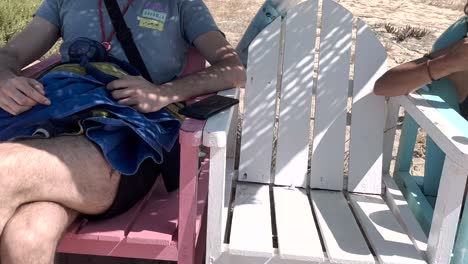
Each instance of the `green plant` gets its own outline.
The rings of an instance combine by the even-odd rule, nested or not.
[[[22,30],[31,19],[34,12],[38,7],[42,1],[38,0],[26,0],[22,1],[12,0],[0,0],[0,46],[2,46],[21,30]]]

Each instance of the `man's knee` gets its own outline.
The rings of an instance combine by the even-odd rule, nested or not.
[[[69,217],[65,209],[56,204],[49,203],[42,206],[38,206],[27,208],[20,208],[17,213],[10,220],[4,230],[1,240],[2,253],[6,252],[12,257],[17,258],[26,254],[33,256],[37,254],[53,254],[64,230],[70,221]]]

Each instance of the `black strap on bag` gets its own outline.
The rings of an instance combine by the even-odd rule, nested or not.
[[[145,79],[152,82],[152,79],[149,73],[138,49],[134,41],[133,36],[131,31],[128,27],[124,19],[119,6],[116,0],[104,0],[104,2],[115,31],[116,32],[116,36],[120,43],[128,59],[130,64],[137,68]]]

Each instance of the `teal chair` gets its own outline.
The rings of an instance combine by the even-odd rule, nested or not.
[[[437,194],[445,155],[437,146],[432,139],[427,138],[426,149],[425,172],[423,177],[410,175],[410,172],[415,144],[418,131],[418,127],[415,121],[410,117],[404,118],[401,134],[400,145],[394,174],[394,178],[407,200],[410,207],[426,234],[429,234],[432,221],[434,206],[437,201]],[[468,137],[468,123],[458,112],[458,107],[454,91],[448,89],[444,90],[435,90],[423,89],[418,92],[451,123],[464,132],[465,137]],[[468,255],[465,253],[468,248],[468,210],[463,210],[460,224],[459,225],[451,262],[453,264],[459,264],[468,263]],[[446,80],[441,80],[441,82],[446,82]]]

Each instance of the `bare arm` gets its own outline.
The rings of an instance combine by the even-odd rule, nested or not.
[[[195,40],[195,45],[206,59],[210,62],[211,66],[203,71],[160,85],[152,84],[140,77],[127,76],[121,79],[109,83],[107,87],[112,93],[113,98],[122,104],[131,106],[141,112],[154,112],[172,103],[177,102],[184,101],[199,95],[207,94],[234,87],[244,87],[246,80],[245,70],[238,56],[235,51],[222,35],[220,32],[210,32],[201,36]]]
[[[246,80],[245,70],[237,54],[234,49],[219,32],[210,32],[196,39],[194,43],[204,57],[207,59],[211,66],[200,72],[175,81],[164,84],[163,89],[167,88],[169,99],[173,102],[184,101],[199,95],[211,93],[229,88],[238,87],[244,87]]]
[[[0,50],[0,82],[6,79],[17,76],[22,68],[36,60],[46,53],[54,44],[59,37],[59,29],[54,25],[42,18],[38,17],[34,17],[28,26],[14,38],[3,47]]]
[[[430,61],[428,69],[427,58],[422,58],[402,64],[393,68],[387,72],[380,78],[376,82],[374,89],[375,94],[386,96],[396,96],[410,93],[431,82],[428,70],[431,72],[432,78],[437,79],[447,77],[450,79],[457,79],[461,75],[465,75],[468,68],[468,41],[464,39],[446,48],[430,54],[434,59]],[[462,94],[458,91],[464,90],[466,87],[457,87],[457,93]]]
[[[49,100],[45,97],[42,85],[35,80],[23,77],[18,77],[21,69],[35,60],[39,58],[50,49],[59,37],[59,29],[54,25],[42,18],[38,17],[34,17],[28,26],[13,39],[0,49],[0,107],[11,114],[16,115],[28,110],[37,103],[46,104],[50,104]]]

